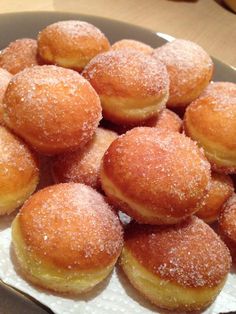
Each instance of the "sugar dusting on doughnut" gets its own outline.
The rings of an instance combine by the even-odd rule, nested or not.
[[[134,256],[138,259],[139,263],[153,273],[159,276],[163,279],[175,282],[184,287],[213,287],[219,284],[229,271],[231,264],[231,259],[228,251],[226,247],[213,230],[200,219],[193,217],[178,225],[170,227],[166,226],[161,227],[153,226],[135,225],[133,230],[129,231],[126,237],[126,245],[131,251]]]
[[[8,126],[38,149],[50,153],[63,151],[66,147],[75,149],[76,146],[83,145],[90,140],[101,118],[101,112],[100,101],[94,90],[86,80],[74,71],[54,66],[40,66],[29,68],[14,76],[9,85],[4,100],[4,108],[5,112],[4,119]]]
[[[122,245],[121,228],[119,220],[104,201],[103,197],[92,189],[84,185],[71,183],[57,185],[40,191],[33,197],[28,200],[21,210],[20,215],[21,230],[26,244],[29,250],[33,250],[37,254],[63,268],[86,269],[100,268],[108,265],[114,257],[119,251]]]
[[[164,65],[156,60],[152,57],[136,51],[130,50],[120,50],[118,51],[111,51],[101,54],[94,58],[84,70],[83,75],[94,85],[95,89],[98,93],[114,94],[118,96],[125,96],[130,94],[140,98],[145,97],[145,95],[151,95],[166,89],[169,83],[168,76]],[[99,84],[99,80],[100,76],[104,80],[103,84]],[[103,85],[110,80],[110,88]]]
[[[192,101],[197,98],[208,84],[212,76],[213,68],[213,62],[209,56],[200,46],[193,42],[181,39],[177,39],[172,42],[166,44],[154,50],[153,56],[164,63],[166,65],[170,78],[170,96],[167,105],[170,107],[185,107]]]
[[[10,43],[6,48],[1,51],[0,52],[0,66],[8,71],[13,74],[15,74],[19,72],[28,67],[38,65],[37,50],[37,44],[36,40],[28,38],[24,38],[22,39],[18,39]]]

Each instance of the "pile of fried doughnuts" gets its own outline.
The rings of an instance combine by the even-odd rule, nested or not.
[[[161,308],[176,311],[201,311],[213,302],[223,287],[231,266],[231,254],[236,261],[236,200],[231,174],[236,174],[236,149],[234,137],[236,126],[236,84],[229,82],[211,82],[214,64],[206,51],[195,43],[181,39],[177,39],[158,48],[132,39],[123,39],[111,44],[105,35],[95,26],[83,21],[60,21],[45,27],[39,33],[37,39],[17,39],[0,52],[0,189],[0,215],[8,214],[21,207],[12,224],[12,239],[15,256],[23,278],[35,285],[53,292],[77,295],[92,289],[108,276],[119,259],[119,264],[133,287],[150,302]],[[41,190],[42,183],[35,194],[40,175],[43,176],[40,161],[46,156],[53,183]],[[130,218],[124,224],[122,219],[126,214]],[[210,228],[213,221],[216,228]]]

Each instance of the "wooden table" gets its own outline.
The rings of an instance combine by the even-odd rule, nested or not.
[[[187,1],[149,0],[57,0],[42,0],[38,1],[26,0],[21,1],[17,0],[0,0],[0,13],[23,11],[33,11],[37,10],[74,12],[107,17],[135,24],[157,31],[169,34],[173,36],[193,40],[202,46],[213,56],[224,62],[236,67],[236,15],[220,5],[219,1],[209,0]]]

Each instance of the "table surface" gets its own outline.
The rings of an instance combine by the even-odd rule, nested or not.
[[[115,1],[107,0],[42,0],[38,1],[26,0],[22,1],[16,0],[0,0],[0,13],[26,11],[62,11],[78,13],[101,16],[123,21],[138,25],[160,32],[167,33],[175,37],[189,39],[201,45],[209,54],[230,65],[236,68],[236,14],[220,5],[221,1],[209,0],[190,0],[186,1],[156,0],[119,0]]]

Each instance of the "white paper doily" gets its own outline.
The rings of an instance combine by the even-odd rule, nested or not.
[[[0,279],[7,284],[31,296],[49,308],[54,312],[58,314],[119,314],[125,313],[132,314],[142,314],[159,313],[158,309],[153,306],[138,294],[131,286],[120,270],[116,268],[109,278],[91,292],[77,298],[68,298],[50,294],[31,285],[24,280],[15,269],[15,265],[11,250],[11,234],[10,225],[14,215],[1,218],[0,223]],[[223,290],[220,294],[217,299],[204,313],[209,314],[216,314],[224,312],[236,311],[236,272],[230,273],[226,284]]]

